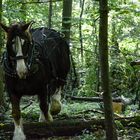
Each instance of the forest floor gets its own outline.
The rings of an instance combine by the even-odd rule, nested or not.
[[[60,121],[66,119],[66,120],[73,119],[80,119],[89,120],[93,118],[100,119],[104,118],[104,114],[102,110],[102,106],[104,106],[100,103],[78,102],[76,102],[63,100],[63,104],[61,113],[59,115],[55,116],[54,115],[54,120],[58,120]],[[68,136],[59,137],[57,136],[47,138],[35,139],[35,138],[32,140],[105,140],[105,131],[102,129],[97,128],[99,129],[95,130],[94,131],[94,132],[84,129],[80,135]],[[25,109],[22,109],[22,115],[24,122],[37,122],[39,117],[39,112],[40,112],[38,104],[36,98],[34,102],[31,98],[31,103],[28,101],[23,99],[21,107]],[[125,127],[118,121],[116,121],[117,128],[118,134],[118,139],[121,140],[140,140],[140,130],[139,128],[131,127]],[[140,113],[136,110],[137,106],[131,105],[132,106],[127,106],[123,114],[119,114],[120,116],[127,117],[134,116]],[[0,124],[5,123],[10,123],[12,122],[12,118],[10,114],[10,113],[9,109],[0,119]],[[3,136],[1,135],[1,131],[0,133],[0,140],[8,140],[9,138],[7,135]],[[31,140],[33,139],[28,139]]]

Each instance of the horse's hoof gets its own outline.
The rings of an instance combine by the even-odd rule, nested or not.
[[[53,118],[51,114],[50,113],[47,117],[47,122],[49,123],[53,122]]]
[[[15,132],[14,133],[13,140],[26,140],[26,136],[24,134],[23,130],[20,128],[16,128]]]
[[[39,122],[46,122],[46,119],[43,112],[41,110],[39,118]]]
[[[51,106],[50,111],[52,115],[58,115],[56,114],[60,113],[61,109],[61,102],[57,100],[53,99],[51,103]]]

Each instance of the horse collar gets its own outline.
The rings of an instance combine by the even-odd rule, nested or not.
[[[3,69],[5,73],[7,76],[17,78],[18,76],[16,71],[10,67],[9,63],[8,56],[7,52],[4,52],[3,55],[2,61]],[[30,68],[28,69],[29,73],[27,76],[28,77],[32,76],[34,74],[39,70],[39,66],[38,65],[40,64],[37,63],[37,59],[35,63],[35,59],[33,64],[33,59],[30,65]]]

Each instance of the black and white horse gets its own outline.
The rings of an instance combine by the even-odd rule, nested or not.
[[[25,140],[26,138],[22,128],[22,124],[20,106],[20,100],[22,96],[27,95],[37,95],[39,99],[40,103],[41,114],[39,120],[40,121],[45,121],[52,122],[53,120],[52,115],[60,112],[61,108],[61,101],[60,103],[61,95],[61,91],[66,82],[66,78],[70,68],[69,46],[60,33],[54,30],[50,29],[44,27],[35,29],[31,29],[32,22],[28,23],[19,23],[13,24],[9,27],[1,23],[0,22],[1,29],[2,27],[7,34],[6,50],[3,57],[3,66],[5,73],[5,83],[7,91],[9,95],[12,106],[12,114],[14,121],[15,128],[14,133],[13,140]]]

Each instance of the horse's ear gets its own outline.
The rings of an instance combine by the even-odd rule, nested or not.
[[[8,32],[9,29],[10,28],[5,25],[1,23],[0,22],[0,27],[6,32]]]
[[[31,30],[30,29],[31,27],[34,22],[35,21],[31,21],[31,22],[25,24],[21,27],[23,31]]]

